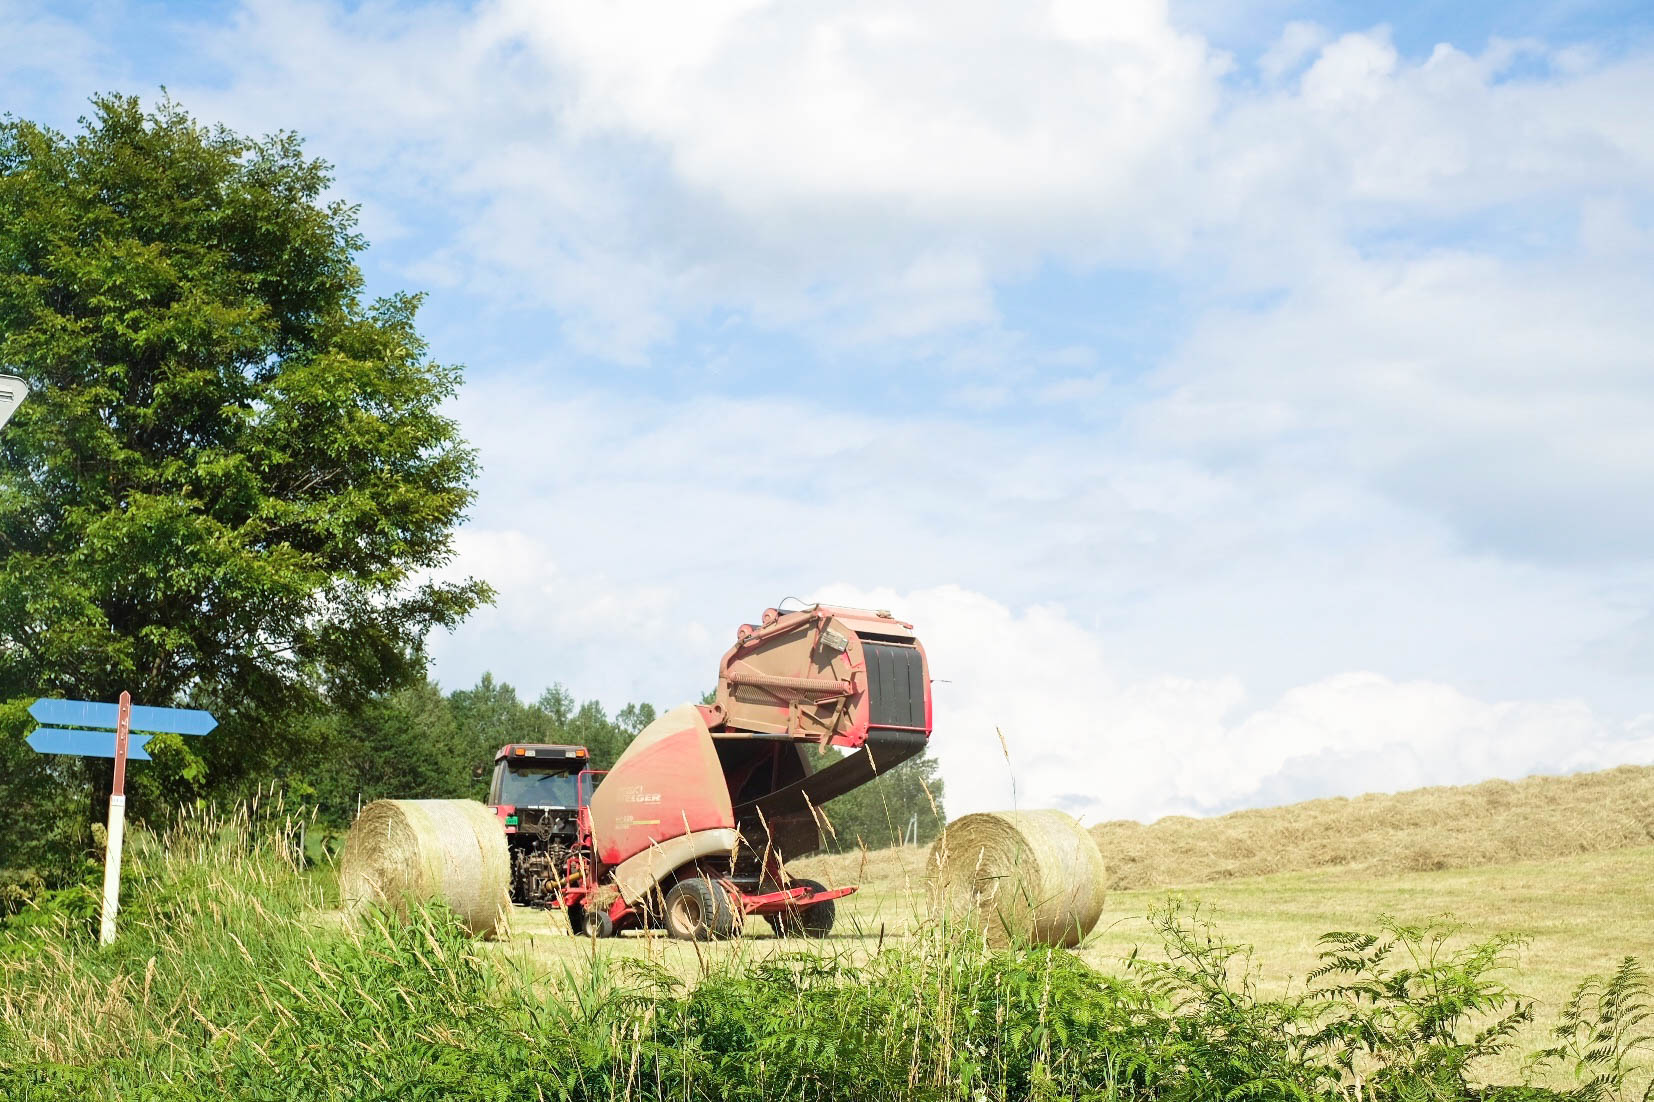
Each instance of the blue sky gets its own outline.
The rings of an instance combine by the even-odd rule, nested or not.
[[[199,117],[255,133],[292,128],[337,168],[336,194],[361,205],[370,288],[427,292],[423,323],[437,359],[467,364],[469,384],[454,408],[486,469],[452,569],[492,580],[501,601],[431,647],[436,676],[452,687],[492,669],[530,694],[559,679],[584,696],[668,704],[701,691],[735,626],[788,594],[887,605],[918,623],[939,676],[937,749],[958,812],[1010,799],[994,726],[1011,738],[1020,798],[1099,818],[1222,810],[1271,800],[1654,760],[1654,523],[1642,502],[1654,473],[1654,265],[1654,12],[1637,4],[949,3],[406,3],[42,4],[0,0],[0,108],[69,130],[93,91],[170,92]]]

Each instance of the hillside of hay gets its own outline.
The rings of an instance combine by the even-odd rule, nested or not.
[[[1654,766],[1624,766],[1610,770],[1566,776],[1535,776],[1516,782],[1493,780],[1470,786],[1424,788],[1400,793],[1322,799],[1281,807],[1241,811],[1207,819],[1172,816],[1147,825],[1133,821],[1106,821],[1091,830],[1106,858],[1111,889],[1152,889],[1191,886],[1269,874],[1339,868],[1379,875],[1508,864],[1647,845],[1654,841]]]

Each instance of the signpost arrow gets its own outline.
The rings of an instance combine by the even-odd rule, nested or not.
[[[119,706],[115,704],[72,700],[40,698],[29,707],[29,714],[39,722],[76,727],[89,727],[113,729],[117,727]],[[205,735],[217,727],[216,719],[205,710],[148,707],[135,705],[130,708],[129,730],[174,733],[185,735]]]
[[[35,730],[25,741],[38,752],[45,754],[62,754],[111,758],[116,756],[116,733],[108,731],[69,730],[43,727]],[[133,760],[152,760],[144,748],[151,736],[140,733],[129,738],[127,757]]]
[[[125,770],[127,759],[151,760],[145,749],[151,734],[131,735],[132,730],[204,736],[218,726],[215,717],[203,710],[133,706],[128,692],[122,692],[117,704],[44,698],[36,700],[29,708],[30,715],[42,724],[64,724],[68,727],[40,727],[29,735],[27,741],[38,753],[112,757],[115,764],[109,815],[100,942],[109,945],[115,937],[115,920],[119,904],[119,872],[124,831]]]
[[[0,427],[4,426],[18,406],[22,404],[28,393],[28,388],[22,379],[8,375],[0,375]]]

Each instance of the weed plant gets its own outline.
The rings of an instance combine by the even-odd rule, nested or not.
[[[1636,961],[1580,985],[1549,1048],[1532,1055],[1533,1073],[1573,1075],[1565,1090],[1481,1083],[1477,1069],[1510,1046],[1532,1007],[1506,985],[1511,939],[1469,943],[1449,925],[1381,922],[1376,932],[1327,934],[1320,969],[1291,997],[1262,997],[1249,949],[1226,941],[1201,907],[1174,901],[1154,915],[1160,947],[1132,957],[1119,977],[1101,974],[1066,951],[1034,947],[991,951],[972,932],[938,925],[858,960],[824,945],[758,960],[712,961],[692,983],[649,960],[612,960],[599,950],[554,977],[529,977],[507,956],[477,945],[441,908],[344,922],[325,911],[326,881],[306,872],[291,824],[245,813],[226,821],[194,819],[163,840],[134,831],[121,939],[101,949],[81,908],[8,918],[0,950],[0,1098],[23,1100],[389,1099],[886,1100],[1093,1099],[1190,1102],[1220,1099],[1600,1101],[1654,1098],[1637,1063],[1649,1048],[1650,983]]]

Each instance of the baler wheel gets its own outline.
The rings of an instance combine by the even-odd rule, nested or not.
[[[727,892],[720,883],[700,876],[689,876],[680,880],[667,891],[664,900],[664,919],[667,930],[672,937],[684,940],[708,940],[728,937],[736,933],[737,919]]]
[[[836,906],[834,900],[829,899],[801,907],[796,907],[766,917],[776,937],[802,936],[816,938],[825,938],[830,932],[836,920]],[[796,879],[791,882],[796,887],[805,887],[817,892],[827,891],[825,886],[814,880]]]

